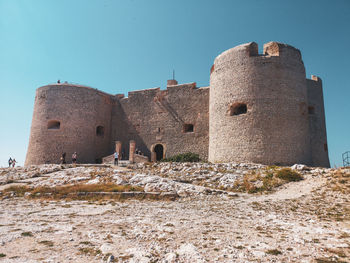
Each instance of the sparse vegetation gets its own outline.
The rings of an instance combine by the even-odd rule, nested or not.
[[[251,193],[267,192],[274,191],[278,187],[286,183],[291,182],[303,180],[303,177],[297,172],[289,168],[280,168],[276,166],[268,166],[265,170],[259,171],[252,171],[251,173],[244,175],[242,180],[237,180],[235,183],[235,187],[230,189],[226,189],[226,190],[246,192]]]
[[[181,154],[180,154],[167,158],[160,160],[163,162],[199,162],[200,160],[199,155],[194,153],[188,152],[187,153]]]
[[[266,254],[275,255],[281,255],[282,253],[280,250],[276,249],[269,249],[271,250],[267,250],[266,253]]]
[[[142,187],[127,185],[118,185],[111,183],[107,183],[105,184],[94,184],[88,185],[84,184],[63,186],[51,187],[40,187],[32,188],[25,186],[13,186],[8,188],[4,190],[4,194],[14,192],[16,196],[22,197],[26,193],[30,193],[29,198],[36,198],[59,199],[70,199],[74,200],[87,199],[101,199],[105,196],[92,195],[84,195],[84,193],[96,193],[129,192],[144,192]],[[67,208],[71,207],[68,204]]]
[[[101,251],[98,249],[87,247],[85,248],[79,248],[79,252],[82,254],[84,254],[94,256],[101,254]]]
[[[0,253],[0,258],[6,257],[6,254],[2,253]]]
[[[338,170],[337,172],[333,174],[329,183],[329,188],[333,191],[340,192],[344,194],[350,194],[350,173],[346,171],[349,171],[347,170]]]
[[[89,241],[82,241],[78,244],[88,245],[92,246],[93,244]]]
[[[32,232],[23,232],[22,231],[21,236],[28,237],[32,237],[33,236]]]
[[[37,243],[45,245],[49,247],[53,247],[54,245],[54,243],[52,241],[44,240]]]
[[[286,181],[289,182],[295,181],[299,181],[303,180],[303,177],[297,172],[289,168],[283,168],[279,170],[278,169],[276,173],[276,177]]]

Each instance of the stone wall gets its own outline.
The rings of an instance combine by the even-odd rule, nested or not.
[[[327,140],[325,118],[324,104],[323,100],[322,81],[318,76],[312,76],[312,79],[307,79],[308,103],[308,108],[310,129],[310,133],[312,160],[313,166],[329,167],[328,149]]]
[[[56,84],[42,87],[37,89],[36,94],[32,124],[28,150],[25,164],[59,163],[61,154],[66,151],[66,158],[67,162],[71,162],[71,154],[76,151],[78,156],[78,162],[83,163],[93,163],[97,162],[104,156],[108,155],[108,147],[111,138],[110,135],[111,128],[110,124],[113,101],[110,95],[104,93],[88,87],[66,84]],[[99,130],[97,135],[97,127],[102,126]],[[49,126],[56,123],[51,128]]]
[[[304,67],[299,50],[284,44],[271,42],[264,45],[264,54],[259,56],[257,44],[253,42],[230,49],[224,52],[216,58],[211,73],[210,83],[209,162],[251,162],[269,164],[287,165],[297,163],[311,164],[311,158],[309,136],[309,127],[307,109],[307,93]],[[236,105],[246,105],[246,113],[240,114],[235,114]]]
[[[168,86],[166,90],[160,90],[159,88],[130,92],[127,98],[121,98],[113,116],[114,139],[123,142],[123,151],[128,152],[128,144],[130,140],[135,140],[137,149],[151,159],[154,148],[157,144],[161,144],[164,149],[164,157],[168,157],[179,153],[190,152],[198,153],[202,159],[207,159],[208,153],[208,106],[209,88],[197,88],[195,83],[187,84]],[[193,124],[193,131],[186,132],[184,129],[186,124]]]

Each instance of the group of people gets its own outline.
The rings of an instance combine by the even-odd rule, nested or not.
[[[15,167],[15,166],[17,162],[15,159],[13,159],[10,157],[8,161],[9,167],[12,167],[10,166],[14,167]]]
[[[62,153],[62,154],[60,158],[60,164],[66,164],[66,152]],[[77,160],[77,152],[74,152],[72,155],[72,163],[75,164],[76,164]]]

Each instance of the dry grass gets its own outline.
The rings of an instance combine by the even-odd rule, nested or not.
[[[264,253],[268,254],[273,255],[281,255],[282,253],[280,250],[276,249],[270,249],[272,250],[268,250]]]
[[[349,169],[339,169],[333,174],[329,183],[329,188],[333,191],[341,192],[343,194],[350,194],[350,174]]]
[[[12,186],[3,191],[2,195],[10,196],[13,195],[17,197],[21,197],[26,196],[33,199],[55,200],[59,200],[63,199],[68,200],[88,200],[92,201],[103,200],[107,200],[111,199],[120,201],[132,198],[132,199],[143,200],[145,199],[150,200],[167,200],[165,201],[175,200],[177,196],[169,195],[146,193],[142,187],[127,185],[118,185],[111,183],[106,183],[104,184],[93,184],[89,185],[81,184],[64,186],[50,187],[41,187],[31,188],[27,186]]]
[[[277,170],[275,174],[276,177],[288,182],[296,181],[300,181],[304,179],[303,178],[302,175],[295,171],[289,168],[284,168]]]
[[[274,166],[268,166],[265,170],[257,171],[253,171],[249,174],[244,175],[243,180],[237,180],[234,188],[228,190],[234,190],[238,191],[251,193],[268,192],[274,191],[278,187],[289,182],[291,182],[303,180],[303,176],[289,168],[281,168]]]
[[[105,184],[99,184],[83,185],[85,184],[63,186],[51,187],[40,187],[32,188],[25,186],[13,186],[8,188],[4,190],[3,195],[10,193],[15,193],[15,196],[20,197],[24,197],[25,193],[29,193],[28,197],[33,198],[60,199],[90,199],[89,197],[93,197],[92,199],[101,199],[96,196],[90,195],[82,195],[85,193],[101,193],[124,192],[143,192],[143,188],[134,186],[126,185],[118,185],[110,183]]]
[[[54,245],[54,243],[52,241],[44,240],[37,243],[45,245],[49,247],[53,247]]]
[[[102,252],[98,249],[87,247],[85,248],[79,248],[79,252],[80,254],[84,254],[92,256],[95,256],[101,254]]]

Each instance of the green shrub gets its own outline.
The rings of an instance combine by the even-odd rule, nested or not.
[[[28,237],[32,237],[33,236],[32,232],[24,232],[20,234],[22,235],[20,236]]]
[[[200,160],[199,155],[194,153],[188,152],[186,153],[180,154],[167,158],[160,160],[163,162],[199,162]]]
[[[299,181],[303,180],[303,179],[302,175],[297,172],[292,170],[293,169],[288,168],[284,168],[279,170],[276,172],[276,177],[277,177],[281,179],[289,182],[294,181]]]

